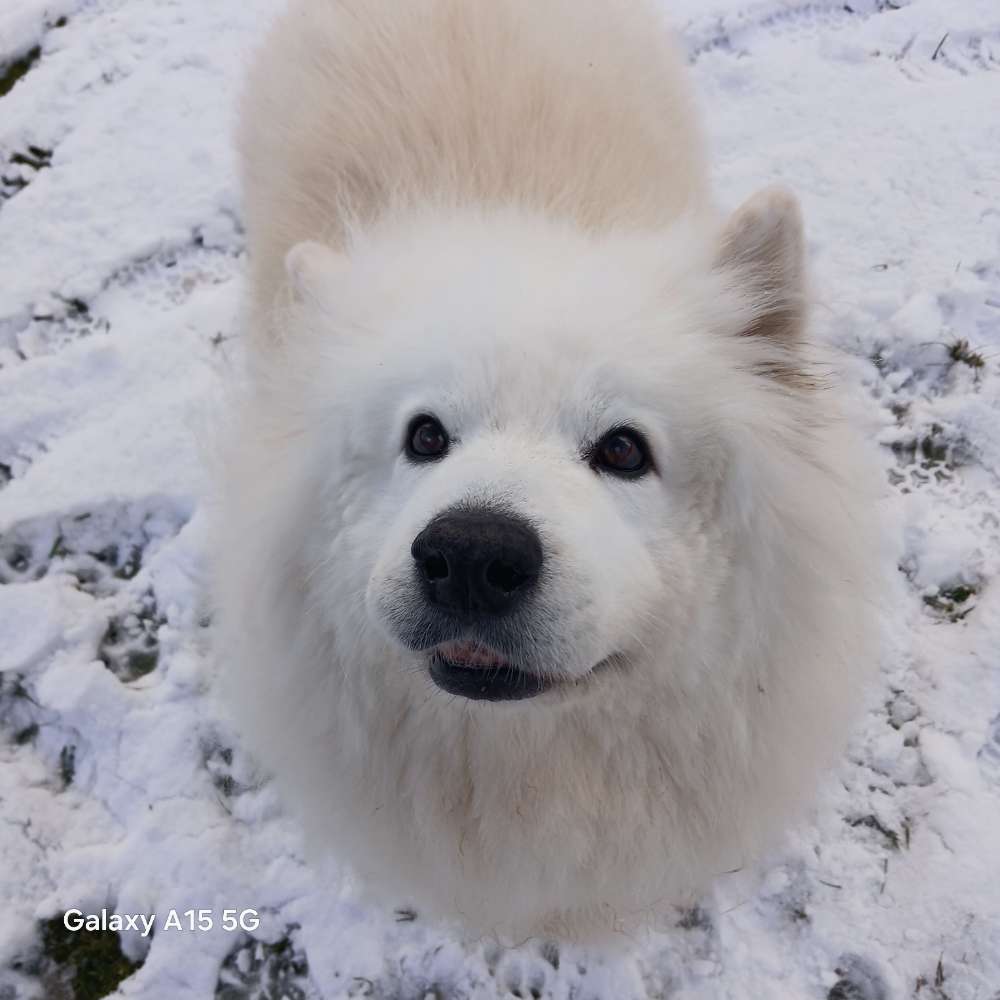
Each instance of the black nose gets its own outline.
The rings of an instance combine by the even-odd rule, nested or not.
[[[429,602],[443,609],[464,614],[502,614],[511,610],[531,589],[540,574],[543,558],[540,539],[532,527],[516,517],[494,511],[473,509],[448,512],[435,518],[414,540],[411,550]]]

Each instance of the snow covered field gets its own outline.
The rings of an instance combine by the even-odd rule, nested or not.
[[[773,179],[791,184],[803,198],[817,290],[816,333],[850,354],[848,369],[885,462],[886,553],[899,566],[883,596],[887,643],[880,686],[838,772],[827,779],[813,821],[792,832],[759,872],[724,875],[713,898],[677,916],[676,927],[617,958],[534,941],[508,953],[484,943],[465,947],[409,909],[375,913],[303,864],[295,830],[212,700],[201,450],[215,421],[225,372],[238,358],[243,246],[230,135],[241,67],[281,0],[0,0],[0,998],[96,998],[111,990],[149,1000],[523,997],[600,1000],[658,997],[692,1000],[997,1000],[1000,996],[1000,4],[995,0],[667,0],[686,43],[711,132],[719,195],[728,206]],[[161,922],[152,938],[62,932],[63,910],[155,914]],[[212,931],[163,928],[170,910],[211,909]],[[225,908],[258,910],[261,923],[250,935],[221,927]]]

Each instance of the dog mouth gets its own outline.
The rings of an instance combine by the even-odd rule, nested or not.
[[[626,657],[619,652],[607,657],[595,665],[584,677],[562,680],[523,669],[491,648],[479,642],[463,641],[452,641],[439,644],[430,651],[429,672],[432,681],[445,692],[472,700],[496,702],[526,700],[558,687],[578,687],[597,674],[609,668],[626,666]]]
[[[495,651],[478,643],[460,641],[441,643],[431,652],[429,669],[430,677],[436,685],[446,692],[473,700],[494,701],[515,701],[534,697],[549,689],[554,682],[550,679],[520,668]]]

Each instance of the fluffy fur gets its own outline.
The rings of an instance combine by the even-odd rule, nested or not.
[[[243,108],[242,153],[253,274],[249,384],[228,446],[217,535],[224,691],[252,747],[275,774],[315,845],[352,864],[372,890],[503,938],[633,928],[752,856],[809,795],[818,771],[840,749],[861,682],[873,664],[868,479],[832,388],[818,386],[806,363],[802,229],[792,196],[767,190],[723,223],[711,205],[701,139],[678,57],[653,8],[637,0],[295,0],[258,55]],[[426,656],[399,629],[422,612],[409,545],[441,511],[476,504],[510,509],[536,526],[546,551],[537,603],[506,655],[558,683],[534,699],[494,705],[445,695],[429,681]],[[640,427],[651,444],[657,471],[632,482],[596,472],[581,456],[588,444],[621,423]],[[416,466],[401,451],[408,419],[433,412],[453,437],[442,461]]]

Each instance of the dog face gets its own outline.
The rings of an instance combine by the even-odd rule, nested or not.
[[[735,380],[764,381],[748,372],[737,335],[748,311],[717,264],[718,249],[680,230],[667,238],[613,236],[594,239],[569,228],[510,216],[412,222],[410,227],[359,238],[344,257],[310,243],[294,248],[287,261],[295,297],[290,320],[307,359],[298,378],[313,430],[309,447],[326,535],[312,581],[311,605],[350,641],[389,640],[413,670],[451,694],[473,700],[542,702],[584,693],[596,677],[619,668],[641,670],[661,657],[664,644],[679,644],[727,569],[731,537],[719,515],[723,486],[741,461],[726,429],[740,418]]]

